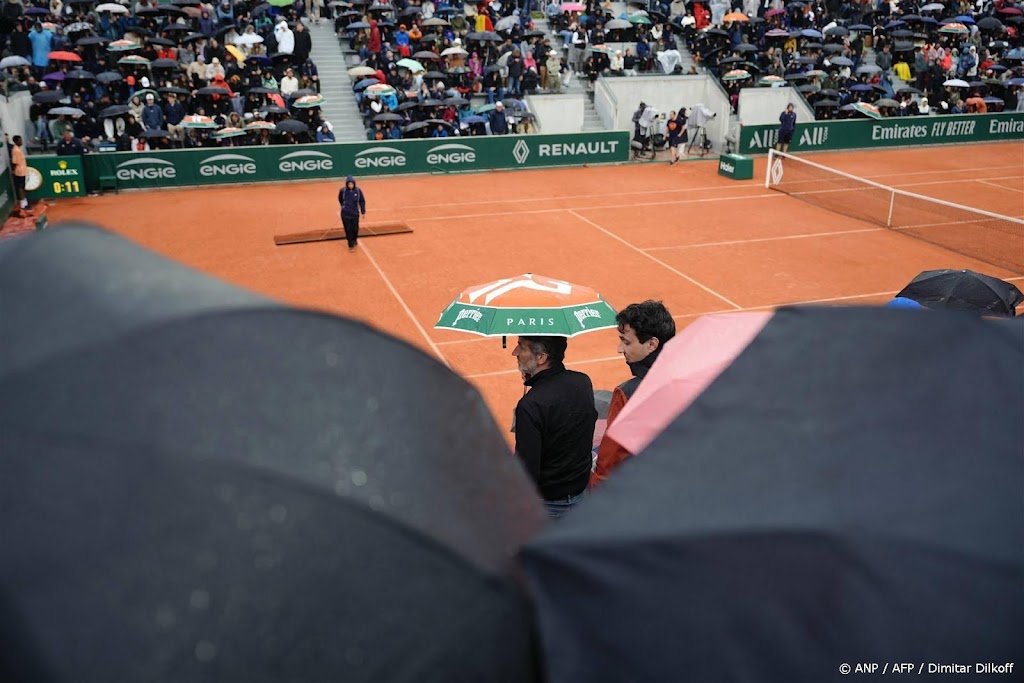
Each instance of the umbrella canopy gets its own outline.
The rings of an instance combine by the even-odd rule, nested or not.
[[[877,107],[871,104],[861,102],[857,102],[852,104],[854,110],[867,116],[874,119],[881,119],[882,117]]]
[[[939,30],[940,33],[960,34],[965,34],[969,33],[968,27],[962,23],[955,22],[942,26]]]
[[[1017,306],[1024,302],[1024,296],[1015,285],[997,278],[968,270],[946,270],[923,271],[910,282],[897,296],[914,300],[928,308],[967,311],[989,316],[1013,317]]]
[[[726,73],[722,76],[722,81],[736,81],[750,78],[750,74],[748,71],[741,69],[735,69],[737,70],[732,70]]]
[[[140,49],[142,46],[138,43],[131,40],[122,39],[120,40],[112,41],[107,46],[106,50],[113,52],[130,51]]]
[[[242,128],[230,127],[226,127],[216,131],[211,136],[216,139],[221,139],[244,136],[248,134],[248,131]]]
[[[348,70],[349,75],[353,77],[357,77],[372,76],[376,74],[376,70],[370,67],[366,66],[358,66],[352,68]]]
[[[467,288],[442,312],[435,328],[452,330],[485,336],[539,335],[571,337],[603,329],[616,328],[616,311],[593,289],[534,274],[517,276]]]
[[[97,11],[102,13],[104,12],[114,14],[129,14],[130,10],[126,6],[115,3],[101,3],[96,8]]]
[[[46,113],[51,116],[57,116],[61,115],[70,116],[82,116],[86,113],[79,108],[67,106],[53,108]]]
[[[878,100],[874,104],[878,107],[899,107],[900,103],[895,100],[888,98],[883,98]]]
[[[638,388],[605,434],[632,453],[641,453],[663,431],[723,372],[760,332],[771,318],[772,313],[746,312],[702,316],[668,341]]]
[[[293,102],[293,106],[296,108],[311,108],[320,107],[325,102],[325,98],[321,95],[305,95],[307,96],[300,97]]]
[[[853,61],[847,57],[841,56],[830,58],[831,64],[835,66],[853,66]]]
[[[27,66],[31,64],[29,60],[17,55],[11,55],[13,56],[4,57],[0,62],[0,69],[14,68],[23,66]]]
[[[764,76],[758,80],[759,85],[779,85],[785,83],[785,78],[778,76],[772,75]]]
[[[741,12],[735,11],[734,12],[730,12],[724,15],[722,20],[726,22],[749,22],[750,18],[745,14]]]
[[[691,680],[712,683],[741,680],[802,681],[839,679],[837,661],[1009,662],[1018,656],[1022,618],[1018,581],[1024,569],[1024,515],[1020,515],[1020,417],[1024,412],[1024,320],[986,321],[940,313],[854,307],[781,310],[718,379],[643,452],[621,467],[582,505],[547,530],[523,552],[537,602],[549,681],[617,681],[625,671],[635,681]]]
[[[4,512],[0,527],[7,553],[0,575],[4,598],[5,680],[72,680],[88,683],[141,680],[347,681],[352,683],[475,680],[536,681],[528,605],[512,576],[515,550],[547,523],[535,489],[508,449],[482,398],[466,381],[419,350],[357,322],[288,308],[213,280],[95,229],[69,226],[6,242],[0,250],[2,291],[0,314],[18,351],[4,354],[1,364],[5,475],[0,480]],[[130,647],[109,657],[111,639]],[[374,348],[373,359],[363,358],[359,348]]]
[[[101,110],[98,114],[98,118],[106,118],[110,117],[121,116],[129,112],[129,107],[126,105],[112,105]]]
[[[272,131],[276,129],[276,124],[268,121],[255,121],[247,124],[244,128],[248,131],[257,130],[270,130]]]
[[[181,122],[181,125],[186,128],[203,128],[210,129],[217,128],[218,124],[209,116],[195,115],[184,116]]]
[[[458,47],[450,47],[452,48],[447,48],[443,51],[442,51],[441,55],[445,57],[452,56],[465,56],[469,54],[465,49]]]
[[[943,86],[952,87],[962,88],[966,88],[970,87],[968,82],[961,79],[949,79],[943,82]]]
[[[61,90],[49,90],[45,91],[41,91],[31,96],[34,103],[45,104],[55,103],[65,98],[66,96]]]
[[[53,51],[48,54],[48,59],[52,61],[56,61],[81,62],[82,60],[80,56],[73,52],[65,51]]]
[[[563,2],[559,7],[560,11],[565,12],[582,12],[586,10],[586,7],[584,3],[574,2]]]
[[[624,30],[632,28],[632,24],[626,20],[618,19],[613,19],[608,21],[605,25],[605,31],[618,30]]]
[[[149,130],[145,130],[138,134],[139,138],[149,139],[166,138],[170,137],[169,131],[162,129],[151,129]]]
[[[986,17],[977,22],[978,29],[992,31],[1001,31],[1004,27],[1002,23],[997,19],[993,17]]]
[[[137,65],[141,66],[150,64],[150,60],[139,55],[129,55],[118,60],[118,64],[127,65]]]
[[[401,68],[407,69],[414,73],[426,72],[426,68],[418,61],[406,58],[398,61],[397,66]]]
[[[628,20],[631,24],[638,25],[650,25],[653,23],[649,16],[642,14],[637,13],[630,16]]]
[[[290,133],[294,134],[305,133],[309,131],[309,129],[307,125],[301,121],[294,119],[288,119],[277,124],[274,132],[278,134],[283,134]]]

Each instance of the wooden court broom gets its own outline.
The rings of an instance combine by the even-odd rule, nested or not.
[[[343,228],[328,228],[322,230],[308,231],[275,236],[274,241],[276,246],[313,242],[345,239],[345,233]],[[410,233],[414,231],[404,222],[360,225],[358,238],[397,234]]]

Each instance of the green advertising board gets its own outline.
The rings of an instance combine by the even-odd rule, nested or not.
[[[1024,139],[1024,113],[1013,113],[923,117],[901,117],[877,120],[863,119],[840,121],[820,121],[797,124],[789,152],[798,152],[904,146],[1006,141]],[[767,153],[777,142],[778,125],[743,126],[740,136],[740,154]]]
[[[90,154],[85,157],[85,176],[89,188],[97,188],[100,176],[114,176],[122,189],[146,189],[230,183],[265,182],[335,178],[351,175],[361,176],[418,173],[439,173],[626,162],[629,154],[628,132],[616,131],[591,134],[467,137],[293,146],[246,147],[158,152],[123,152]]]
[[[26,188],[29,199],[35,200],[45,198],[74,197],[86,195],[86,183],[82,157],[77,155],[56,157],[52,156],[35,156],[27,158],[28,172],[26,179]]]

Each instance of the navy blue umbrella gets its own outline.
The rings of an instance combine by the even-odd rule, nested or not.
[[[359,81],[353,86],[353,90],[360,91],[358,90],[363,90],[371,85],[377,84],[381,81],[375,78],[367,78]]]
[[[1024,319],[986,320],[949,312],[853,308],[780,310],[728,369],[643,452],[628,461],[575,510],[546,531],[523,552],[539,610],[550,683],[627,681],[779,682],[844,680],[839,666],[864,662],[886,662],[948,663],[1019,662],[1024,621],[1024,518],[1020,488],[1024,478]]]

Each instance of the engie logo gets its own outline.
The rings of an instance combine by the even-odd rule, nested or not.
[[[357,168],[400,167],[406,165],[406,156],[401,150],[391,147],[372,147],[356,154],[354,163]]]
[[[333,161],[329,154],[321,152],[309,151],[300,151],[287,154],[280,159],[279,166],[279,170],[284,173],[299,172],[330,171],[333,170]]]
[[[116,168],[115,175],[120,180],[147,180],[172,179],[176,177],[176,170],[172,162],[156,158],[140,158],[121,163]]]
[[[201,176],[207,177],[222,176],[253,175],[257,173],[257,165],[252,158],[243,155],[230,153],[213,156],[202,161],[198,169]]]
[[[450,164],[473,163],[476,161],[476,154],[474,149],[468,145],[455,143],[449,143],[432,148],[428,151],[426,159],[428,164]]]

